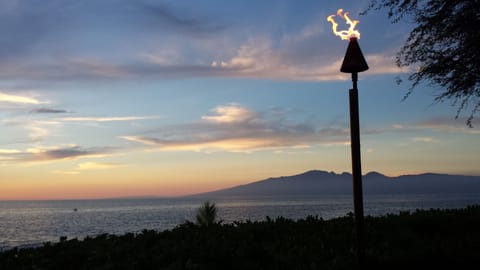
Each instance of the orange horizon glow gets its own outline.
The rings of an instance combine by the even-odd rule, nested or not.
[[[99,180],[95,178],[88,180],[80,181],[79,175],[74,175],[69,179],[54,179],[47,181],[38,182],[38,180],[21,180],[16,183],[5,183],[0,192],[0,201],[39,200],[81,200],[112,199],[149,197],[168,198],[185,196],[229,188],[262,180],[273,177],[290,176],[303,173],[308,170],[282,173],[277,175],[262,174],[254,178],[248,177],[237,177],[237,179],[231,181],[227,181],[224,175],[215,177],[213,175],[196,178],[190,174],[179,177],[174,177],[174,180],[166,180],[172,178],[173,174],[166,175],[153,179],[139,179],[135,180],[123,178],[112,178]],[[427,172],[419,169],[405,170],[381,171],[365,168],[364,175],[372,171],[376,171],[389,177],[395,177],[403,175],[415,175]],[[480,175],[479,173],[466,173],[456,172],[451,174],[474,175]],[[205,180],[203,177],[208,177],[215,178],[215,180]],[[439,171],[429,171],[432,173],[448,173]],[[344,173],[336,169],[334,172],[338,174]]]

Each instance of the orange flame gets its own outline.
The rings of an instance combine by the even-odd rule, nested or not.
[[[348,30],[345,30],[337,31],[338,25],[333,18],[337,15],[331,15],[327,17],[327,21],[331,22],[332,24],[332,30],[335,35],[340,37],[343,40],[348,40],[353,37],[360,39],[360,33],[359,31],[355,29],[355,27],[359,21],[357,20],[351,20],[348,15],[349,13],[347,12],[343,13],[343,9],[338,9],[337,14],[339,16],[345,20],[346,24],[350,25]]]

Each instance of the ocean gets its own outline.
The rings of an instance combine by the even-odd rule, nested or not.
[[[0,251],[16,247],[27,247],[40,245],[45,242],[57,242],[61,236],[81,239],[87,236],[93,236],[105,233],[112,234],[122,234],[128,232],[139,232],[145,229],[163,230],[171,229],[187,220],[194,221],[196,209],[206,200],[201,198],[154,198],[150,199],[120,199],[86,200],[30,201],[0,201]],[[272,218],[281,216],[293,219],[300,219],[312,215],[327,219],[343,216],[354,210],[351,196],[337,196],[281,197],[250,197],[246,198],[238,197],[222,198],[211,200],[218,206],[218,217],[225,223],[249,220],[255,221],[264,219],[268,216]],[[461,208],[469,205],[480,204],[480,194],[442,194],[430,195],[372,195],[364,197],[364,203],[365,215],[371,215],[375,216],[419,209],[442,208]]]

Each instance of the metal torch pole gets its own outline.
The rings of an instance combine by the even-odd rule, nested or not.
[[[356,237],[356,252],[359,268],[360,269],[364,269],[365,248],[364,243],[364,220],[363,203],[362,180],[361,163],[360,140],[359,113],[358,91],[357,87],[358,73],[354,72],[352,75],[353,89],[349,89],[350,117],[351,145],[352,168],[354,208]]]

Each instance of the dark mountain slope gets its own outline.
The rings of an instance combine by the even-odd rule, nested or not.
[[[352,176],[348,173],[337,174],[332,172],[314,170],[297,175],[272,178],[230,188],[194,195],[195,196],[207,196],[211,197],[222,196],[273,196],[296,195],[326,195],[351,194],[352,186]],[[370,172],[363,177],[363,188],[365,194],[411,194],[456,193],[480,193],[480,176],[470,176],[426,173],[417,175],[404,175],[396,177],[389,177],[377,172]]]

